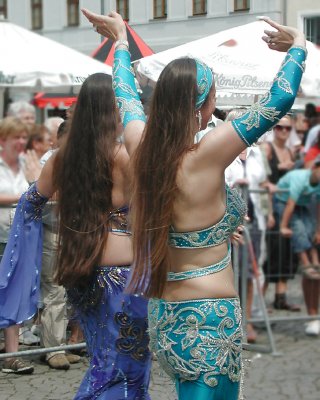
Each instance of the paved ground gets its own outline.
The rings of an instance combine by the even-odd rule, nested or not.
[[[245,352],[244,357],[251,360],[246,362],[245,395],[247,400],[320,400],[320,338],[305,337],[303,322],[286,322],[273,325],[273,330],[277,348],[282,354],[281,356],[252,352]],[[50,369],[36,358],[33,361],[35,365],[35,373],[31,376],[17,376],[0,374],[0,400],[67,400],[72,399],[87,366],[86,358],[79,364],[73,365],[69,371],[58,371]],[[175,400],[174,390],[170,381],[159,369],[158,365],[154,362],[150,392],[153,400]],[[259,329],[259,344],[267,344],[267,337],[264,329]],[[299,293],[295,300],[302,301]],[[277,312],[272,314],[278,316],[282,314]]]

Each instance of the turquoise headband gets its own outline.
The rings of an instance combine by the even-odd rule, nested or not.
[[[198,93],[196,101],[196,108],[197,110],[201,108],[205,101],[213,84],[213,73],[211,69],[205,64],[199,60],[196,59],[195,62],[196,62],[197,74],[197,81]]]

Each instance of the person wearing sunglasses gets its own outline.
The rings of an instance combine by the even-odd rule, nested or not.
[[[292,263],[290,239],[279,236],[279,219],[276,214],[274,215],[276,223],[274,227],[267,232],[267,252],[268,256],[263,266],[266,279],[264,287],[264,292],[266,293],[269,283],[275,283],[275,298],[273,303],[273,307],[278,310],[300,311],[300,307],[287,303],[287,280],[294,277],[296,270],[296,264],[293,269]],[[264,143],[264,148],[269,164],[271,172],[269,176],[269,182],[274,185],[278,184],[279,179],[294,167],[293,155],[289,148],[286,144],[292,131],[292,121],[289,114],[280,119],[273,129],[273,141]]]

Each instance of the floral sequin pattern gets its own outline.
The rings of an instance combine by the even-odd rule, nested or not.
[[[119,353],[128,355],[134,359],[138,361],[142,361],[146,360],[149,355],[149,353],[147,349],[149,340],[147,333],[147,324],[146,319],[137,319],[131,317],[124,311],[116,314],[114,318],[115,322],[119,327],[119,337],[116,341],[116,348]]]
[[[298,92],[299,87],[301,80],[302,74],[305,68],[306,50],[299,47],[293,46],[288,52],[273,82],[271,89],[263,97],[260,101],[252,105],[245,114],[231,122],[237,133],[248,147],[257,141],[261,135],[267,131],[279,121],[290,109]]]
[[[205,248],[219,245],[228,240],[230,236],[243,221],[243,219],[247,211],[247,207],[238,190],[226,186],[226,210],[224,215],[218,223],[208,228],[202,230],[191,232],[175,232],[172,226],[170,229],[169,236],[169,245],[173,247],[184,248]]]
[[[211,265],[190,270],[186,271],[176,272],[167,272],[167,281],[176,281],[188,279],[196,278],[216,273],[226,268],[230,264],[231,260],[231,246],[229,245],[228,251],[226,256],[220,261],[216,263]]]
[[[48,200],[47,198],[43,196],[37,191],[36,185],[37,184],[33,183],[25,194],[24,210],[26,218],[32,220],[36,220],[40,221],[42,218],[42,211],[44,207]]]
[[[115,51],[115,58],[113,66],[113,86],[122,122],[125,125],[132,120],[140,120],[145,121],[144,109],[141,102],[136,88],[134,72],[131,66],[130,54],[127,50],[121,49]]]
[[[209,386],[214,387],[218,385],[218,376],[225,375],[233,382],[240,382],[241,374],[241,344],[242,340],[241,321],[241,312],[239,300],[235,299],[219,299],[195,300],[180,302],[167,302],[163,300],[153,299],[149,300],[149,329],[151,350],[155,352],[162,367],[171,378],[190,381],[200,380]]]

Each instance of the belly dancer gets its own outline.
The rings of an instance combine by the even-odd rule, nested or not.
[[[147,332],[147,299],[124,292],[132,261],[132,248],[130,228],[127,220],[129,196],[129,157],[124,145],[118,140],[122,127],[113,92],[111,77],[105,74],[93,74],[83,83],[70,125],[67,129],[66,139],[57,152],[53,154],[44,166],[38,181],[22,196],[18,205],[10,235],[10,239],[2,261],[0,279],[0,299],[11,305],[0,309],[10,325],[30,318],[36,312],[39,290],[42,244],[42,210],[46,202],[54,193],[58,193],[59,237],[56,276],[58,283],[66,287],[70,301],[83,329],[90,359],[89,368],[75,397],[78,400],[109,399],[150,400],[148,392],[151,358],[148,346],[149,340]]]
[[[225,187],[224,170],[246,147],[251,145],[280,119],[291,108],[299,87],[306,55],[304,35],[295,29],[282,26],[267,20],[275,30],[266,32],[265,40],[270,49],[287,52],[270,90],[244,114],[232,121],[220,125],[207,133],[198,144],[194,145],[194,137],[198,131],[206,128],[208,121],[215,109],[215,94],[214,75],[210,68],[199,60],[186,57],[171,61],[160,74],[152,98],[147,123],[143,122],[139,108],[134,119],[130,117],[139,102],[131,66],[125,26],[120,15],[115,13],[102,17],[83,9],[85,15],[99,33],[117,41],[113,70],[113,83],[117,100],[125,126],[124,137],[129,154],[135,153],[132,209],[134,268],[129,289],[136,293],[144,293],[149,299],[149,326],[152,350],[157,354],[161,366],[175,381],[179,399],[216,400],[238,400],[241,372],[241,311],[238,297],[233,284],[234,280],[230,257],[230,235],[241,222],[245,212],[244,204],[236,193]]]

